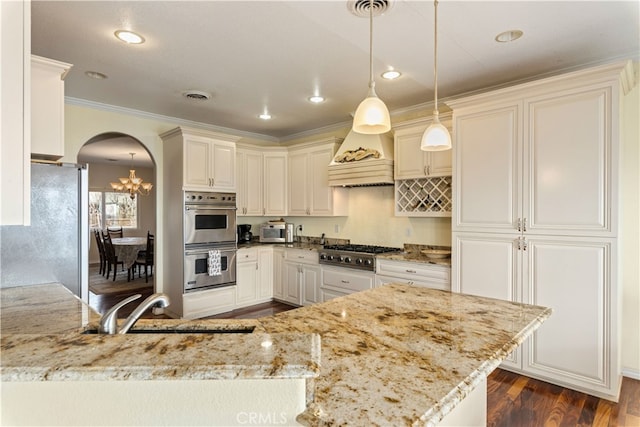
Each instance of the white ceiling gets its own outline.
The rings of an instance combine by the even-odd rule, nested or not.
[[[332,1],[32,1],[32,53],[74,64],[65,81],[67,98],[117,106],[237,130],[265,140],[284,140],[314,129],[350,122],[351,114],[366,95],[369,69],[369,20],[349,13],[346,0]],[[440,99],[542,75],[622,59],[640,59],[639,1],[441,1],[438,7],[439,36],[438,78]],[[374,18],[374,73],[377,93],[392,112],[433,101],[433,2],[396,0],[384,15]],[[115,29],[132,29],[147,38],[143,45],[125,45],[113,36]],[[525,35],[514,43],[502,44],[493,40],[499,32],[519,28]],[[212,93],[209,101],[192,101],[180,95],[191,88]],[[379,74],[392,66],[404,74],[396,81],[383,81]],[[306,99],[316,91],[327,98],[323,104],[313,105]],[[109,79],[95,80],[83,75],[88,70],[105,73]],[[257,118],[265,109],[274,117],[269,122]]]

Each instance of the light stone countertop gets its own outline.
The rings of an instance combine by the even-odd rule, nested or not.
[[[179,379],[226,378],[234,368],[239,377],[314,376],[313,400],[297,420],[305,425],[435,425],[461,401],[551,314],[550,309],[400,284],[392,284],[256,320],[219,320],[212,323],[229,327],[255,326],[253,334],[219,334],[212,336],[165,334],[158,335],[88,336],[78,334],[84,325],[86,308],[60,286],[49,285],[34,292],[26,288],[2,289],[2,381],[93,378],[110,379],[144,378],[151,380],[165,378]],[[238,349],[224,355],[227,363],[233,357],[236,363],[227,369],[226,375],[210,373],[218,367],[215,352],[233,347]],[[262,354],[264,337],[270,337],[274,347],[287,363],[289,370]],[[148,323],[163,324],[203,325],[202,321],[156,321]],[[27,317],[24,324],[20,318],[24,310]],[[51,325],[47,322],[57,322],[58,332]],[[92,313],[86,313],[92,320],[97,316]],[[190,371],[192,364],[200,368]]]
[[[115,335],[81,334],[88,329],[96,329],[100,316],[60,284],[40,285],[1,289],[0,325],[1,341],[0,381],[121,380],[187,380],[253,378],[313,378],[318,374],[320,345],[319,335],[305,333],[283,334],[252,333],[140,334]],[[170,329],[177,328],[227,330],[239,330],[256,328],[256,320],[164,320],[140,319],[132,329]]]

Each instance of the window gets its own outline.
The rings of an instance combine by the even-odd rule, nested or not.
[[[91,229],[105,229],[109,227],[137,228],[137,221],[138,217],[137,210],[137,194],[132,200],[128,193],[93,191],[89,191],[89,223]]]

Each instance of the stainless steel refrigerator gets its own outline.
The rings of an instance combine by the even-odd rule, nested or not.
[[[31,163],[31,226],[0,226],[0,287],[9,287],[58,282],[62,284],[83,300],[88,301],[88,249],[89,245],[88,226],[88,173],[86,166],[67,163],[44,164],[40,163]],[[2,203],[11,203],[8,199]]]

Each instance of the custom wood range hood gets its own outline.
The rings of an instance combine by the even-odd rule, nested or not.
[[[360,134],[351,130],[336,153],[328,167],[329,185],[351,187],[364,186],[394,185],[393,140],[386,134],[370,135]]]

